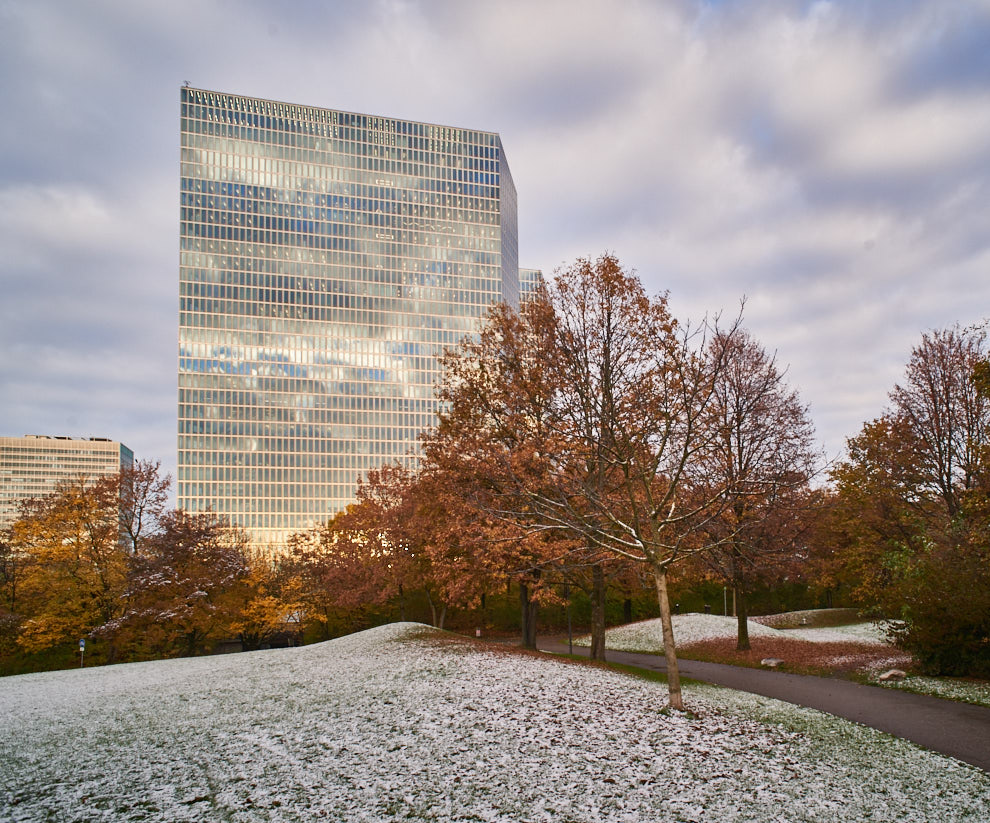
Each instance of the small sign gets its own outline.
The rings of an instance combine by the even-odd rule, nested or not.
[[[85,638],[81,638],[79,642],[79,648],[81,652],[85,650],[85,642],[86,644]]]

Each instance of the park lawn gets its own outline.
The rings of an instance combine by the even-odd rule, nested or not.
[[[915,672],[913,657],[888,643],[882,623],[861,620],[843,625],[834,625],[836,614],[852,611],[845,609],[825,609],[751,618],[748,625],[752,649],[745,652],[735,651],[737,622],[735,617],[694,613],[672,616],[678,655],[684,658],[755,667],[759,667],[764,658],[784,659],[783,670],[802,673],[853,677],[863,682],[990,707],[990,682],[970,678],[924,677]],[[613,650],[663,654],[663,643],[659,618],[609,628],[606,633],[606,647]],[[892,668],[907,671],[906,679],[879,682],[879,675]],[[578,645],[590,645],[590,639],[586,636],[573,641]]]
[[[474,643],[415,624],[394,624],[325,643],[300,648],[17,676],[0,679],[0,819],[14,821],[294,821],[298,820],[597,821],[945,821],[990,819],[990,774],[830,715],[712,686],[688,685],[688,714],[665,711],[666,686],[596,667]]]

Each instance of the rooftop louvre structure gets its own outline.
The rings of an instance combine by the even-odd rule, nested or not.
[[[23,437],[0,437],[0,528],[8,526],[17,519],[20,501],[42,497],[55,493],[61,483],[81,480],[92,481],[104,476],[113,475],[133,465],[133,452],[119,442],[97,437],[86,439],[61,436],[28,435]]]
[[[246,528],[256,543],[279,546],[289,534],[325,520],[354,500],[357,479],[372,468],[394,460],[415,465],[418,433],[435,422],[438,354],[474,330],[494,302],[519,302],[516,193],[498,134],[183,88],[181,94],[180,306],[178,368],[178,506],[193,512],[213,509]]]

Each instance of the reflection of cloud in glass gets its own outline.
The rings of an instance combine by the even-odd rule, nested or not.
[[[492,302],[517,297],[514,214],[495,180],[506,181],[499,138],[495,134],[279,103],[191,89],[183,91],[180,307],[179,503],[194,511],[211,507],[231,513],[260,540],[277,541],[352,502],[357,476],[393,460],[414,463],[418,433],[434,423],[439,352],[473,330]],[[261,482],[275,467],[274,483]]]

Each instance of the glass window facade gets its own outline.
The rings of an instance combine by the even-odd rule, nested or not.
[[[133,465],[133,452],[121,443],[104,438],[79,439],[62,436],[29,435],[22,437],[0,437],[0,529],[9,526],[17,517],[19,504],[22,500],[41,497],[54,493],[59,483],[83,478],[91,480],[114,474]]]
[[[289,534],[324,520],[353,501],[358,477],[389,460],[415,464],[418,433],[434,423],[437,404],[433,394],[441,351],[475,329],[491,304],[503,300],[518,306],[519,286],[515,189],[498,134],[290,104],[188,88],[181,89],[180,279],[177,503],[192,512],[214,509],[246,528],[257,544],[280,545]]]
[[[519,268],[520,301],[525,300],[527,296],[538,289],[543,280],[542,270],[527,268]]]

